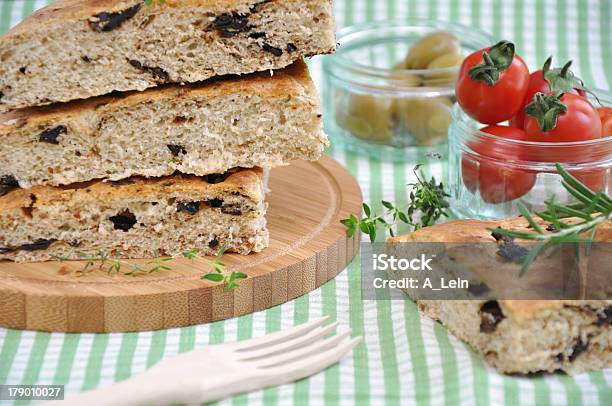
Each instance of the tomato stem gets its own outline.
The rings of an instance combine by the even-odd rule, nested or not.
[[[498,82],[501,74],[511,65],[515,54],[515,48],[513,43],[504,40],[499,42],[486,51],[482,53],[483,62],[472,67],[469,72],[470,77],[475,81],[481,81],[486,83],[487,85],[492,86]]]
[[[549,56],[546,60],[543,66],[542,71],[543,76],[547,76],[546,75],[550,70],[552,63],[552,56]]]
[[[558,92],[551,94],[546,94],[539,92],[534,95],[533,101],[525,107],[525,113],[529,116],[535,118],[541,131],[546,132],[553,130],[556,126],[558,116],[567,112],[567,105],[560,101],[560,99],[564,94]]]
[[[558,68],[550,69],[550,64],[547,67],[548,59],[542,70],[543,77],[548,83],[552,92],[569,92],[575,89],[581,90],[585,90],[583,82],[578,78],[574,74],[570,69],[572,62],[570,59],[562,68]]]
[[[562,68],[559,74],[559,76],[563,78],[567,78],[569,69],[572,64],[572,60],[569,60]]]

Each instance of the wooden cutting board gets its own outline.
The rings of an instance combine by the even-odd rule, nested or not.
[[[140,276],[111,275],[97,268],[85,275],[79,275],[85,263],[76,261],[18,264],[0,261],[0,326],[10,328],[70,332],[120,332],[150,330],[210,322],[250,313],[286,302],[313,290],[337,275],[352,260],[358,249],[358,237],[346,238],[346,229],[338,220],[361,212],[362,199],[360,189],[354,178],[332,158],[324,157],[319,162],[297,162],[271,171],[268,200],[269,206],[267,219],[270,232],[270,247],[260,253],[244,256],[226,253],[223,257],[227,270],[244,272],[249,275],[231,292],[226,292],[222,285],[199,279],[202,274],[211,272],[210,259],[199,258],[192,261],[182,258],[165,263],[171,270]],[[143,264],[148,261],[130,261]]]

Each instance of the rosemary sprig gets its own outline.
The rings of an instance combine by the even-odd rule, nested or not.
[[[394,229],[399,221],[410,226],[415,230],[435,224],[442,216],[448,217],[447,209],[449,205],[447,200],[449,196],[444,190],[443,183],[437,183],[434,177],[426,181],[420,169],[421,165],[417,165],[414,170],[418,182],[407,184],[412,189],[409,196],[411,202],[399,208],[389,201],[380,201],[385,210],[378,216],[367,203],[363,203],[364,218],[360,220],[353,213],[347,218],[339,221],[348,228],[347,233],[349,238],[359,229],[365,234],[369,235],[371,243],[375,241],[377,233],[377,224],[389,230],[391,236],[395,236]]]
[[[596,193],[565,170],[558,162],[556,168],[562,179],[562,186],[579,202],[569,205],[563,205],[556,203],[554,195],[545,201],[546,205],[546,210],[534,214],[552,225],[553,232],[547,233],[539,226],[533,216],[522,202],[518,204],[518,208],[532,228],[532,232],[515,231],[498,228],[488,230],[510,238],[535,241],[537,242],[531,249],[529,253],[523,260],[519,276],[523,275],[536,258],[555,244],[577,242],[585,242],[590,245],[594,237],[597,226],[607,220],[612,219],[612,199],[602,192]],[[562,220],[572,217],[582,219],[578,223],[572,224]]]
[[[223,246],[218,252],[215,258],[211,263],[214,271],[207,274],[202,275],[200,279],[204,279],[215,282],[222,282],[225,286],[225,291],[227,292],[232,291],[235,287],[239,286],[236,280],[239,279],[244,279],[248,277],[245,273],[239,272],[234,271],[230,273],[226,272],[225,267],[225,263],[220,259],[227,248],[228,247]]]

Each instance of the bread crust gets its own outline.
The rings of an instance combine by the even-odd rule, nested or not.
[[[523,217],[517,217],[508,219],[486,221],[482,220],[470,219],[455,220],[420,229],[408,234],[388,238],[387,241],[391,243],[398,242],[406,242],[411,241],[457,243],[470,242],[479,243],[496,241],[489,229],[500,228],[514,231],[527,232],[531,230],[528,221]],[[595,241],[612,241],[612,221],[607,221],[600,224],[594,237]],[[535,222],[546,230],[547,223],[539,217],[534,217]],[[565,219],[570,224],[580,221],[578,219]]]
[[[263,3],[267,1],[241,0],[165,0],[161,3],[156,0],[150,5],[145,5],[143,0],[58,0],[53,3],[38,10],[18,24],[7,33],[6,37],[16,36],[22,33],[28,33],[44,24],[63,23],[67,21],[77,21],[89,18],[94,15],[104,12],[119,12],[137,5],[148,8],[151,12],[167,9],[188,9],[196,7],[203,7],[212,12],[234,11],[247,13],[254,4]],[[321,3],[331,5],[333,0],[316,0]],[[304,0],[281,0],[290,3],[299,3]]]

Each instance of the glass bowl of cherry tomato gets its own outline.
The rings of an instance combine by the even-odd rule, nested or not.
[[[335,53],[323,59],[324,84],[322,90],[325,128],[335,146],[381,159],[402,161],[416,158],[420,152],[434,151],[446,154],[448,135],[452,109],[455,102],[454,91],[458,69],[464,57],[492,42],[491,35],[472,28],[444,22],[443,21],[389,21],[360,24],[340,30],[338,36],[339,47]]]
[[[544,209],[549,198],[566,205],[576,200],[565,188],[558,170],[558,164],[592,191],[609,197],[612,191],[612,94],[601,90],[587,89],[581,80],[571,72],[571,61],[557,68],[552,67],[552,59],[548,59],[542,68],[530,73],[511,42],[501,42],[468,55],[460,67],[456,88],[457,104],[453,110],[449,136],[449,186],[452,210],[457,217],[488,219],[506,218],[519,214],[518,201],[533,211]]]

